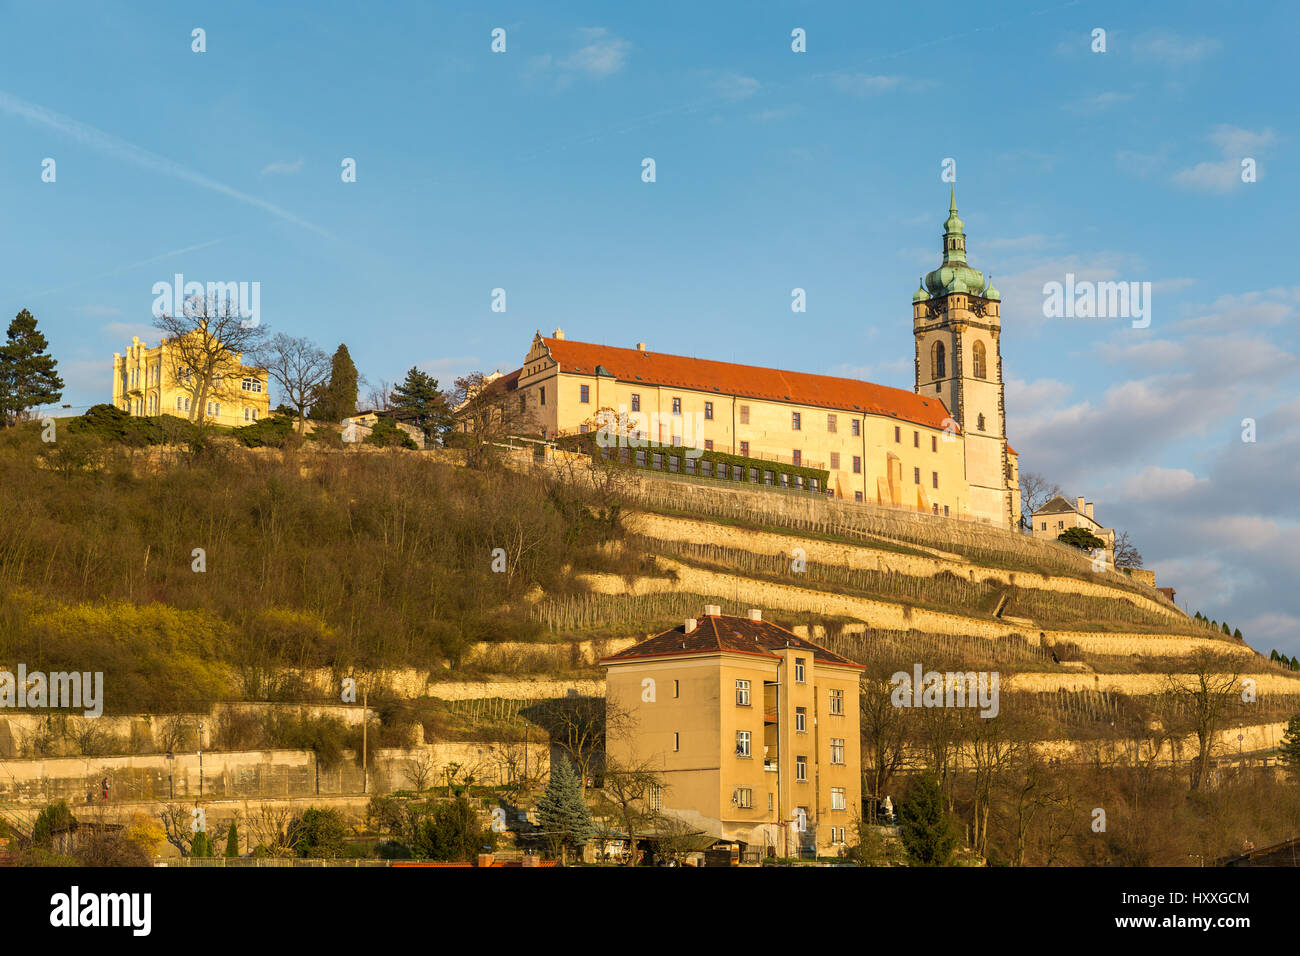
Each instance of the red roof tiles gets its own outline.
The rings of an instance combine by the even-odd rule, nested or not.
[[[692,390],[886,416],[942,430],[951,417],[940,398],[926,398],[912,392],[853,379],[759,367],[546,337],[542,338],[562,371],[595,375],[598,365],[623,382],[684,388]]]
[[[701,617],[695,630],[687,635],[684,624],[649,638],[620,652],[601,659],[600,664],[645,659],[715,652],[739,653],[774,658],[773,650],[791,648],[807,650],[817,662],[865,670],[863,666],[768,622],[724,615]]]

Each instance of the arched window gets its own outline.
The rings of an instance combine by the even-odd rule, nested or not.
[[[980,341],[975,341],[973,349],[973,353],[974,377],[982,379],[987,378],[987,374],[986,353],[984,344]]]
[[[943,342],[935,342],[932,351],[932,379],[940,379],[946,377],[946,363],[945,348]]]

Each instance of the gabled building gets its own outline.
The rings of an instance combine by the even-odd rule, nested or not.
[[[1057,495],[1038,508],[1032,516],[1032,532],[1035,537],[1054,540],[1066,530],[1076,527],[1083,528],[1106,542],[1107,558],[1108,565],[1113,566],[1114,560],[1115,530],[1103,527],[1094,516],[1094,504],[1079,496],[1073,505],[1063,495]]]
[[[782,856],[838,854],[848,845],[861,812],[859,682],[862,666],[762,619],[759,609],[743,617],[721,615],[719,606],[709,605],[701,619],[694,618],[600,661],[607,673],[607,704],[613,729],[607,736],[605,753],[613,766],[648,766],[662,776],[662,789],[652,797],[653,806],[722,841]]]

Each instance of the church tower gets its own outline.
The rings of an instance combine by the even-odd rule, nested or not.
[[[942,399],[964,443],[966,477],[972,517],[1012,529],[1018,520],[1018,491],[1014,491],[1006,438],[1003,379],[1000,346],[1000,295],[982,273],[967,265],[965,227],[957,212],[954,186],[942,241],[942,265],[924,277],[913,296],[916,394]]]

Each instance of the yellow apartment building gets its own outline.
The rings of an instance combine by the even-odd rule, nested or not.
[[[196,421],[201,384],[190,371],[182,366],[171,346],[165,341],[151,349],[136,336],[124,353],[114,353],[113,362],[112,404],[135,416],[170,415]],[[222,371],[207,392],[205,420],[211,423],[235,427],[250,424],[269,413],[268,375],[265,370],[244,365],[238,354],[228,368]]]
[[[924,278],[912,301],[912,328],[915,345],[915,385],[912,391],[846,378],[743,365],[655,352],[645,342],[626,348],[569,340],[559,328],[549,338],[537,332],[520,369],[501,378],[501,384],[544,439],[589,432],[616,417],[616,430],[662,446],[684,445],[733,455],[829,470],[827,491],[842,498],[1015,527],[1020,523],[1017,452],[1007,445],[1000,338],[1000,294],[983,275],[966,264],[964,223],[957,215],[954,194],[942,238],[942,264]]]
[[[607,734],[606,753],[612,763],[625,766],[648,765],[661,774],[662,786],[652,797],[654,809],[669,813],[719,840],[782,856],[840,854],[854,837],[854,824],[861,813],[859,679],[863,667],[767,621],[757,609],[742,617],[722,615],[718,606],[706,606],[704,616],[654,636],[601,661],[607,672],[607,705],[621,731]]]

